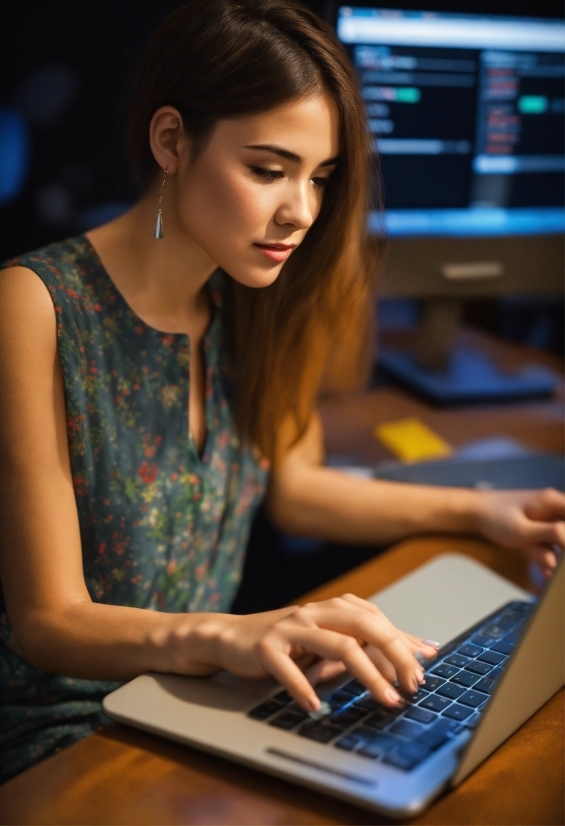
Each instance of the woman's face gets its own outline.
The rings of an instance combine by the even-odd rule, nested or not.
[[[330,94],[320,94],[293,102],[261,114],[219,121],[208,143],[191,165],[187,152],[180,155],[176,192],[179,227],[219,266],[239,282],[250,287],[266,287],[276,279],[285,261],[302,241],[319,214],[327,182],[336,165],[339,152],[339,117],[336,104]]]

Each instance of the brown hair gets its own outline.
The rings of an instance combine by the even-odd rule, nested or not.
[[[154,113],[161,105],[172,105],[181,112],[184,124],[193,141],[194,157],[201,151],[218,120],[270,110],[288,101],[325,90],[333,96],[339,111],[341,128],[340,161],[325,194],[320,214],[273,284],[263,289],[248,288],[229,279],[226,320],[233,345],[237,387],[236,422],[241,436],[257,445],[270,460],[276,458],[278,437],[283,422],[292,424],[290,443],[296,442],[305,432],[323,377],[332,386],[344,386],[358,370],[366,346],[372,302],[370,289],[377,262],[377,244],[366,229],[371,193],[373,155],[363,106],[354,69],[331,28],[296,0],[191,0],[165,18],[149,42],[138,69],[128,133],[128,150],[132,165],[144,186],[151,184],[159,170],[149,146],[149,124]]]

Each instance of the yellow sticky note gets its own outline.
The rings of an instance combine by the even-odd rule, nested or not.
[[[415,418],[407,418],[401,420],[380,424],[375,427],[375,435],[396,457],[405,462],[411,462],[448,456],[452,451],[451,446],[419,420]]]

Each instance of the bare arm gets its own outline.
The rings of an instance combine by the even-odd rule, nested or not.
[[[78,677],[105,679],[126,679],[152,667],[158,670],[165,665],[160,641],[170,619],[167,615],[92,603],[84,582],[79,527],[68,452],[62,372],[57,350],[54,307],[46,288],[35,274],[23,267],[0,272],[0,463],[0,515],[2,527],[1,574],[7,609],[18,648],[26,659],[38,667]]]
[[[528,551],[540,561],[544,568],[554,568],[555,559],[551,551],[553,545],[565,546],[565,496],[556,490],[488,492],[465,489],[435,487],[355,478],[339,470],[323,466],[323,432],[319,417],[313,415],[308,432],[298,444],[281,454],[273,472],[267,498],[269,512],[279,526],[290,533],[333,541],[373,544],[388,544],[417,533],[479,533],[500,544]]]
[[[394,628],[375,607],[352,596],[299,608],[293,607],[245,617],[216,614],[170,614],[92,602],[84,581],[80,535],[67,442],[63,380],[57,349],[54,307],[48,292],[38,277],[23,267],[0,271],[0,535],[0,575],[8,613],[19,654],[39,669],[81,678],[127,680],[149,670],[200,675],[224,668],[248,677],[275,676],[306,709],[318,708],[319,702],[302,669],[314,659],[330,660],[339,669],[346,667],[369,687],[373,695],[390,706],[399,700],[392,683],[396,677],[406,690],[414,690],[423,672],[413,654],[434,655],[432,648]]]

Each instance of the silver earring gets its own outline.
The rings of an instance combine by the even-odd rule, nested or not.
[[[161,204],[163,195],[163,189],[165,184],[167,173],[165,169],[159,197],[158,209],[154,232],[154,238],[158,239],[162,239],[164,235]]]

